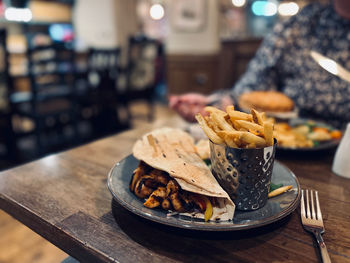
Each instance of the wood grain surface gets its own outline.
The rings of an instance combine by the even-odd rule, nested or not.
[[[67,253],[84,262],[318,262],[320,258],[315,242],[310,234],[304,231],[301,225],[299,208],[288,217],[274,224],[257,229],[246,231],[217,233],[182,230],[150,222],[131,213],[113,202],[106,185],[107,175],[110,169],[115,163],[131,153],[131,149],[136,139],[147,131],[164,124],[160,123],[156,125],[149,125],[95,142],[66,152],[55,154],[31,163],[0,173],[0,208],[8,213]],[[334,151],[315,154],[290,154],[278,155],[278,160],[285,164],[297,175],[302,187],[318,190],[326,231],[324,237],[332,262],[350,262],[350,237],[348,233],[350,225],[350,180],[336,176],[330,171]],[[173,119],[171,123],[176,124]]]

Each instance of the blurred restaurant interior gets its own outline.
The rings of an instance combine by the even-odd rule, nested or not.
[[[48,154],[66,149],[130,128],[134,118],[144,118],[147,122],[154,118],[155,103],[166,105],[168,94],[181,94],[187,92],[211,93],[216,90],[232,87],[243,72],[264,37],[277,19],[286,19],[295,14],[310,1],[264,1],[246,0],[190,1],[142,0],[95,0],[76,1],[72,0],[48,1],[2,0],[0,4],[1,48],[0,124],[1,128],[1,170]],[[145,102],[149,107],[133,113],[131,105],[138,101]]]
[[[160,114],[165,119],[168,108],[168,95],[195,92],[210,94],[218,90],[231,88],[245,71],[247,66],[264,38],[270,31],[277,20],[285,20],[297,14],[306,5],[313,2],[329,3],[326,0],[156,0],[0,0],[0,170],[4,170],[33,160],[133,128],[135,124],[153,122]],[[58,262],[67,256],[52,245],[45,241],[34,241],[25,248],[41,246],[46,253],[28,256],[28,262]],[[0,262],[24,262],[18,253],[9,251],[8,255],[0,258]],[[0,240],[0,246],[12,243],[22,247],[21,242],[11,237]],[[10,224],[5,218],[3,225]]]

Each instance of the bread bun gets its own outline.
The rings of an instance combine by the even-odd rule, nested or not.
[[[259,111],[270,112],[289,112],[293,110],[294,104],[292,100],[281,92],[273,91],[254,91],[252,92],[245,93],[241,95],[238,102],[238,106],[243,110],[250,110],[251,108],[255,109]]]

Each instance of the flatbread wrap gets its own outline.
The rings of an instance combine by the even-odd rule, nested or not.
[[[167,128],[162,128],[146,134],[136,142],[133,148],[133,155],[140,160],[140,165],[134,172],[130,185],[130,190],[135,193],[138,197],[147,199],[144,204],[148,208],[161,207],[167,210],[173,210],[185,215],[197,218],[214,221],[223,221],[232,220],[234,215],[235,205],[213,176],[209,168],[199,156],[196,150],[193,138],[187,133],[179,129]]]

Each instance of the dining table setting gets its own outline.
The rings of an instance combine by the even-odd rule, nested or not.
[[[202,175],[211,187],[207,188],[193,182],[202,176],[195,173],[190,177],[193,183],[187,181],[181,171],[191,171],[189,167],[195,158],[192,153],[184,154],[177,149],[187,149],[191,143],[186,143],[187,137],[194,134],[192,127],[178,116],[173,116],[164,120],[151,123],[62,152],[52,154],[40,159],[0,172],[0,208],[13,217],[80,262],[350,262],[350,179],[333,172],[335,155],[343,164],[347,150],[337,151],[340,140],[311,149],[278,146],[273,138],[268,139],[266,134],[271,126],[264,122],[264,137],[256,131],[256,137],[264,138],[264,150],[254,149],[239,152],[220,147],[214,143],[216,137],[210,138],[211,166],[200,164],[201,169],[194,171],[212,171],[219,183]],[[156,194],[157,189],[166,191],[170,181],[180,188],[179,193],[188,196],[201,206],[204,199],[205,206],[201,211],[195,210],[183,215],[183,208],[176,209],[175,191],[170,192],[168,199],[160,199]],[[261,167],[263,182],[265,177],[272,180],[264,186],[289,186],[283,193],[267,198],[268,194],[259,182],[242,179],[242,175],[255,167]],[[233,171],[239,171],[238,186],[231,191],[219,176],[225,161],[229,163],[225,172],[236,176]],[[137,175],[143,169],[148,173],[160,176],[156,190],[143,195],[141,190],[147,191],[151,187],[145,175]],[[259,114],[250,122],[240,121],[236,123],[254,128],[259,122]],[[170,135],[178,129],[182,131],[178,138],[182,148],[171,149],[177,137]],[[159,181],[164,180],[164,174],[155,173],[155,168],[168,171],[165,186],[159,186]],[[254,200],[247,199],[247,193],[257,189],[259,193]],[[167,136],[171,142],[167,147],[160,145],[162,138]],[[225,133],[218,132],[227,144],[238,142],[226,140]],[[234,217],[226,220],[222,208],[223,203],[225,212]],[[249,135],[244,147],[251,146]],[[224,151],[229,152],[225,158],[219,155]],[[251,161],[250,154],[255,154],[255,161]],[[172,205],[167,207],[166,200],[170,200]],[[208,196],[199,199],[199,193]],[[236,161],[233,156],[239,155],[240,159]],[[184,196],[179,205],[184,205]],[[169,207],[173,207],[175,211],[169,211]],[[150,169],[145,163],[154,167]],[[261,143],[259,138],[255,143]]]

